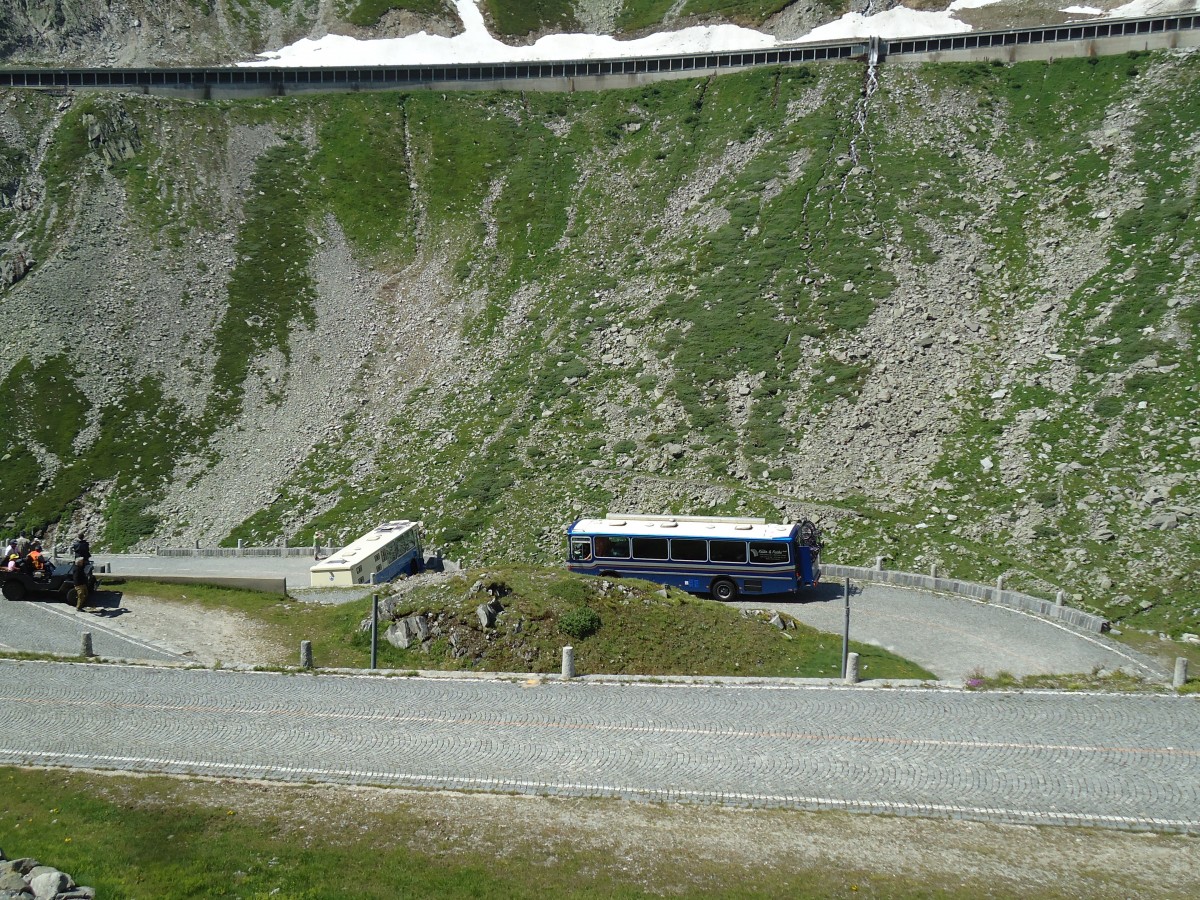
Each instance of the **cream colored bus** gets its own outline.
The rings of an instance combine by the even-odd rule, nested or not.
[[[419,521],[398,520],[383,523],[328,558],[310,567],[310,586],[315,587],[346,586],[383,583],[403,574],[417,574],[424,564]]]

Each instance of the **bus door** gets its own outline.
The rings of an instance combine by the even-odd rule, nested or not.
[[[796,564],[796,576],[800,586],[812,586],[818,582],[820,574],[817,553],[817,549],[797,541],[794,545]]]

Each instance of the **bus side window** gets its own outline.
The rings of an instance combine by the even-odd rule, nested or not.
[[[780,542],[764,542],[750,542],[750,559],[751,563],[768,564],[780,564],[789,562],[789,544]]]
[[[572,560],[579,561],[590,559],[591,555],[591,541],[587,538],[573,538],[571,542],[571,556]]]
[[[713,562],[734,563],[745,563],[747,559],[746,541],[733,540],[711,540],[710,545],[710,558]]]
[[[595,553],[598,558],[621,559],[628,559],[630,555],[630,539],[625,536],[598,536],[594,538],[595,544]]]
[[[670,546],[671,560],[704,562],[708,560],[707,551],[707,542],[702,539],[671,539]]]
[[[663,538],[637,537],[632,539],[633,557],[637,559],[658,560],[665,560],[669,558],[668,549],[668,540]]]

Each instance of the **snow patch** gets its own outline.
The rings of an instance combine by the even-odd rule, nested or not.
[[[877,36],[886,39],[906,38],[970,32],[973,28],[953,15],[958,11],[989,6],[1003,0],[955,0],[943,11],[915,11],[901,5],[869,17],[853,12],[813,30],[797,40],[784,42],[756,30],[732,25],[704,26],[657,33],[640,39],[622,41],[606,35],[582,34],[560,34],[545,36],[530,46],[511,46],[496,39],[488,31],[477,0],[453,0],[464,27],[463,32],[450,38],[422,32],[402,38],[363,40],[332,34],[317,40],[305,39],[279,50],[261,53],[258,60],[239,64],[245,66],[298,67],[345,67],[480,64],[623,58],[768,49],[800,43],[841,40]],[[1091,6],[1071,6],[1060,12],[1120,18],[1165,14],[1200,5],[1200,0],[1134,0],[1107,13]]]
[[[529,46],[510,46],[496,39],[488,32],[476,0],[454,0],[464,27],[463,32],[452,37],[436,36],[423,32],[403,38],[372,40],[358,40],[347,36],[329,35],[318,40],[305,39],[276,51],[260,54],[261,60],[240,65],[249,66],[317,67],[395,65],[433,65],[546,61],[634,57],[772,48],[778,43],[773,36],[734,25],[694,27],[651,35],[637,40],[620,41],[608,35],[560,34],[546,36]]]

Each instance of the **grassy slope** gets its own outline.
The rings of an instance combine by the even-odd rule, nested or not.
[[[1137,504],[1149,474],[1174,480],[1169,503],[1196,505],[1196,459],[1187,446],[1197,414],[1196,303],[1189,284],[1196,227],[1197,61],[1118,57],[1093,61],[890,69],[872,108],[866,159],[871,179],[845,178],[860,71],[851,66],[763,71],[598,95],[378,95],[203,106],[122,101],[143,121],[269,124],[280,133],[319,135],[259,161],[258,178],[303,172],[280,219],[294,229],[327,213],[337,216],[361,257],[392,270],[435,246],[449,251],[457,290],[477,310],[465,334],[491,366],[473,383],[448,391],[420,384],[379,447],[380,471],[346,492],[338,482],[354,433],[324,444],[270,506],[230,537],[272,539],[286,523],[297,541],[394,515],[422,516],[437,540],[475,557],[550,560],[560,548],[556,525],[576,509],[601,509],[614,499],[614,486],[641,472],[723,487],[729,499],[707,510],[678,491],[679,510],[774,515],[777,494],[836,502],[855,514],[837,523],[830,558],[854,563],[886,549],[899,567],[929,565],[985,581],[1004,571],[1017,586],[1045,593],[1060,585],[1093,606],[1125,593],[1136,602],[1102,610],[1144,628],[1200,632],[1197,590],[1180,576],[1200,559],[1194,526],[1164,533],[1139,527],[1149,514]],[[841,498],[815,496],[793,477],[808,435],[875,377],[869,360],[850,365],[822,351],[828,341],[854,334],[898,286],[882,254],[883,237],[894,234],[919,266],[937,261],[939,242],[957,229],[976,236],[995,275],[980,282],[997,341],[1050,298],[1061,308],[1055,347],[1079,366],[1065,386],[1051,379],[1049,359],[1012,379],[1003,404],[989,398],[997,374],[984,354],[974,391],[944,401],[958,420],[931,475],[948,484],[958,521],[929,513],[942,499],[915,483],[916,503],[846,485]],[[1065,290],[1046,280],[1054,258],[1042,252],[1046,238],[1076,240],[1098,226],[1088,179],[1109,177],[1144,191],[1143,206],[1117,216],[1096,275]],[[160,208],[165,195],[200,229],[213,213],[200,188],[158,189],[173,168],[154,164],[186,149],[150,143],[124,177],[149,230],[169,239]],[[301,278],[265,322],[266,344],[286,348],[286,323],[301,315],[306,242],[289,240],[268,262]],[[86,167],[66,122],[51,152],[52,191],[69,192],[71,165]],[[1134,102],[1129,155],[1097,148],[1107,120]],[[680,187],[715,165],[725,166],[680,221],[666,213]],[[981,459],[1013,441],[1024,467],[1016,480],[982,472]],[[967,141],[999,168],[986,178],[945,149]],[[727,415],[740,378],[751,384],[745,424]],[[944,118],[930,112],[927,97],[947,97],[967,112]],[[251,362],[253,348],[222,347],[235,371]],[[597,479],[589,467],[617,468],[624,459],[629,474]],[[611,352],[629,334],[650,352]],[[517,294],[528,304],[522,320],[510,312]],[[1115,530],[1116,541],[1092,539],[1102,525]],[[687,449],[678,460],[662,453],[669,442]],[[418,202],[427,234],[417,236]]]

